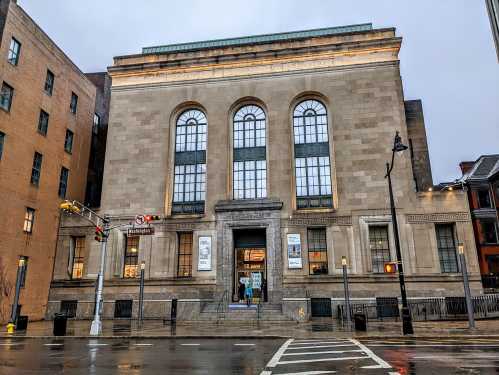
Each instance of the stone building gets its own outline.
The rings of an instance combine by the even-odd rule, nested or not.
[[[460,162],[463,175],[460,182],[466,185],[468,194],[470,210],[472,217],[477,249],[478,258],[481,272],[484,290],[494,292],[499,289],[499,155],[482,155],[475,161]]]
[[[499,0],[486,0],[491,26],[493,36],[496,47],[496,49],[498,56],[498,60],[499,58]]]
[[[398,58],[402,41],[393,28],[375,29],[369,24],[144,48],[141,54],[116,57],[109,71],[113,81],[101,209],[118,228],[112,231],[107,246],[103,315],[108,318],[136,315],[137,309],[139,267],[145,262],[145,317],[165,317],[172,299],[179,298],[179,319],[207,319],[220,303],[238,301],[238,283],[251,279],[257,300],[262,299],[272,314],[300,320],[310,317],[310,298],[342,299],[342,256],[347,257],[352,298],[397,297],[400,292],[397,276],[383,273],[384,263],[395,259],[394,238],[389,208],[385,163],[391,160],[394,134],[398,131],[411,150],[396,155],[393,176],[403,258],[409,297],[462,295],[462,284],[456,257],[457,241],[465,243],[473,293],[482,293],[474,240],[466,194],[459,190],[428,191],[432,183],[421,101],[404,101]],[[47,317],[62,308],[85,319],[93,314],[95,283],[99,268],[100,244],[94,241],[94,228],[75,217],[66,217],[61,228]],[[155,235],[133,235],[134,217],[140,214],[161,215],[161,219],[151,223]],[[75,246],[79,246],[78,266],[83,269],[81,278],[70,278]],[[240,312],[230,311],[233,318]]]
[[[15,1],[0,0],[0,83],[1,87],[0,106],[0,238],[0,323],[9,319],[18,269],[18,262],[25,263],[20,298],[21,314],[28,315],[30,319],[40,319],[44,317],[52,272],[57,236],[60,201],[65,198],[84,200],[96,91],[95,87],[73,63]]]

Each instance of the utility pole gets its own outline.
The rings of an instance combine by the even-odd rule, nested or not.
[[[461,265],[461,271],[463,276],[463,280],[465,296],[466,301],[468,318],[469,326],[471,329],[475,328],[474,311],[472,302],[468,276],[467,268],[464,251],[464,244],[459,242],[458,247],[459,258]]]
[[[10,322],[15,325],[17,321],[18,315],[17,317],[19,303],[21,284],[24,276],[25,268],[25,259],[26,258],[22,257],[19,260],[16,281],[16,285],[14,299],[12,306],[12,308]]]
[[[342,256],[343,281],[344,285],[345,304],[347,325],[350,329],[351,325],[351,313],[350,308],[349,289],[348,285],[347,264],[347,260],[346,256]]]
[[[96,296],[96,303],[95,308],[94,319],[91,325],[90,335],[95,336],[102,334],[102,329],[101,314],[103,301],[102,298],[102,294],[105,268],[106,252],[107,239],[109,235],[109,220],[104,217],[102,229],[103,237],[101,241],[101,257],[100,268],[98,276],[98,284]]]
[[[142,325],[143,321],[143,312],[144,292],[144,283],[145,267],[145,263],[146,262],[142,261],[140,267],[140,279],[139,300],[139,312],[138,310],[139,325]]]

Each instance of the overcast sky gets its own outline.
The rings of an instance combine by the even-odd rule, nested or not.
[[[422,99],[423,103],[434,179],[435,183],[459,177],[458,163],[463,160],[474,160],[481,154],[499,153],[499,68],[484,0],[245,0],[84,0],[18,0],[18,2],[84,72],[105,70],[111,64],[113,56],[141,52],[141,47],[183,42],[372,22],[375,28],[396,27],[398,35],[404,38],[401,56],[402,75],[406,99]]]

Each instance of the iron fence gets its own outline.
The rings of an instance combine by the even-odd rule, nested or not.
[[[466,301],[464,297],[436,297],[434,298],[417,299],[409,301],[409,307],[413,321],[463,320],[467,319]],[[376,302],[362,303],[351,302],[350,306],[352,318],[357,313],[361,313],[365,315],[368,320],[375,320],[379,321],[388,320],[399,320],[400,316],[398,298],[377,298]],[[475,319],[499,318],[499,294],[484,295],[472,297],[472,302]],[[337,319],[342,320],[346,320],[346,313],[344,303],[337,305]]]

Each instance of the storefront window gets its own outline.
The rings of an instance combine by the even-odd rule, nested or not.
[[[139,276],[138,269],[138,259],[139,241],[139,237],[126,237],[126,246],[124,264],[124,278],[135,278]]]

